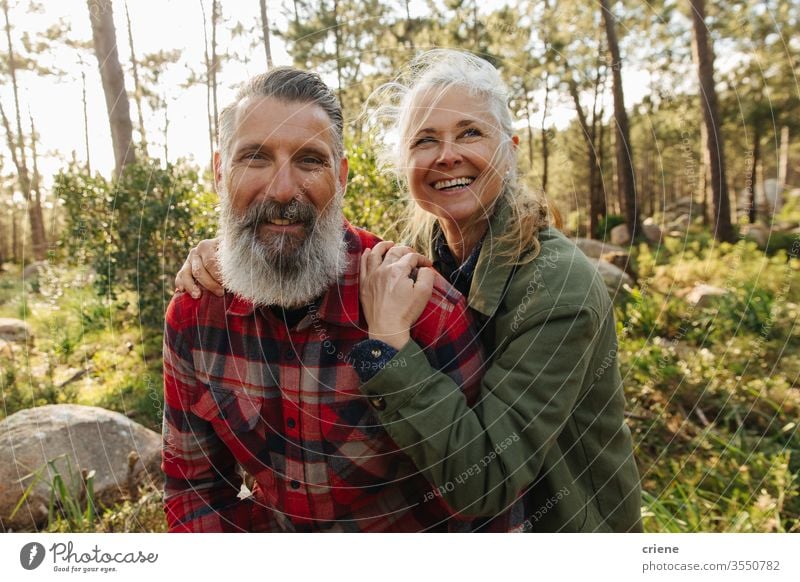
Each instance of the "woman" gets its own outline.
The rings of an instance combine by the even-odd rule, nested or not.
[[[426,499],[441,498],[469,531],[641,531],[639,480],[632,453],[631,437],[623,419],[624,400],[616,356],[617,348],[613,310],[605,288],[594,268],[568,239],[550,225],[545,203],[518,184],[515,156],[517,143],[504,85],[497,70],[486,61],[460,51],[434,50],[417,57],[404,76],[375,93],[382,102],[375,117],[399,140],[382,152],[385,162],[395,169],[411,196],[405,232],[408,243],[432,260],[435,268],[467,297],[489,359],[477,401],[471,407],[450,378],[432,368],[406,329],[390,328],[381,313],[402,308],[407,298],[391,293],[392,270],[406,251],[387,253],[392,243],[381,243],[362,256],[361,301],[372,339],[383,359],[404,361],[404,366],[384,366],[361,386],[362,393],[373,400],[405,390],[404,404],[376,412],[392,438],[412,459],[433,486]],[[192,261],[197,279],[208,282],[208,274],[194,251],[176,280],[179,288],[193,288]],[[205,264],[211,261],[205,244]]]

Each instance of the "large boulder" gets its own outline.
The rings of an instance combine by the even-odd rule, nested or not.
[[[751,224],[748,224],[742,227],[741,233],[744,237],[755,242],[758,246],[762,248],[766,247],[770,234],[769,228],[759,223],[755,223]]]
[[[76,497],[80,495],[82,471],[94,471],[94,492],[99,505],[110,506],[135,493],[140,483],[161,481],[160,462],[161,436],[118,413],[95,407],[64,404],[42,406],[17,412],[0,422],[0,531],[38,529],[47,522],[50,488],[54,475],[48,461],[55,467]],[[12,519],[10,515],[28,487],[32,487],[26,499]]]
[[[622,246],[629,245],[631,241],[627,225],[622,224],[613,228],[610,232],[610,240],[612,244]],[[646,221],[642,225],[642,233],[647,241],[654,243],[659,243],[663,235],[661,230],[650,218],[651,223]]]
[[[33,344],[33,334],[30,326],[24,321],[11,318],[0,318],[0,340],[4,340],[10,342],[25,343],[29,345]]]
[[[614,298],[620,293],[624,293],[623,288],[624,284],[631,288],[633,285],[633,279],[621,269],[614,265],[607,262],[596,259],[589,258],[588,260],[596,267],[606,286],[611,297]]]
[[[613,245],[622,246],[626,246],[630,244],[630,237],[628,229],[625,224],[621,224],[611,229],[609,236],[610,240]]]
[[[606,256],[620,254],[627,254],[627,250],[620,246],[596,240],[583,238],[577,238],[573,241],[579,249],[589,258],[602,259]]]
[[[41,272],[47,265],[47,261],[37,261],[26,266],[22,273],[22,280],[25,282],[37,282]]]

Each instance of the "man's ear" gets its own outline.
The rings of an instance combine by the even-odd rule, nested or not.
[[[215,151],[213,157],[214,178],[215,182],[216,189],[219,194],[220,191],[220,185],[222,182],[222,163],[221,156],[219,151]]]
[[[344,195],[346,188],[348,176],[349,166],[347,158],[342,158],[339,163],[339,173],[338,177],[340,188],[342,195]]]

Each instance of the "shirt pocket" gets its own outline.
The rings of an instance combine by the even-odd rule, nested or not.
[[[239,433],[253,430],[261,419],[263,399],[257,396],[248,395],[240,388],[215,383],[208,386],[208,390],[194,406],[194,413],[213,424],[220,435],[229,432]]]

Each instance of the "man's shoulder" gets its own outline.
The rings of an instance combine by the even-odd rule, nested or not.
[[[468,314],[465,298],[440,274],[436,273],[431,296],[423,311],[412,330],[412,337],[424,347],[437,343],[443,335],[465,332],[471,323]]]
[[[172,297],[165,316],[166,324],[177,330],[206,325],[216,322],[225,322],[227,308],[231,301],[231,295],[227,294],[221,298],[208,291],[204,291],[201,297],[197,299],[192,298],[190,294],[183,292],[177,293]]]
[[[355,226],[348,222],[345,223],[345,228],[350,234],[352,238],[358,241],[361,250],[374,247],[377,244],[383,240],[377,235],[360,227]]]

